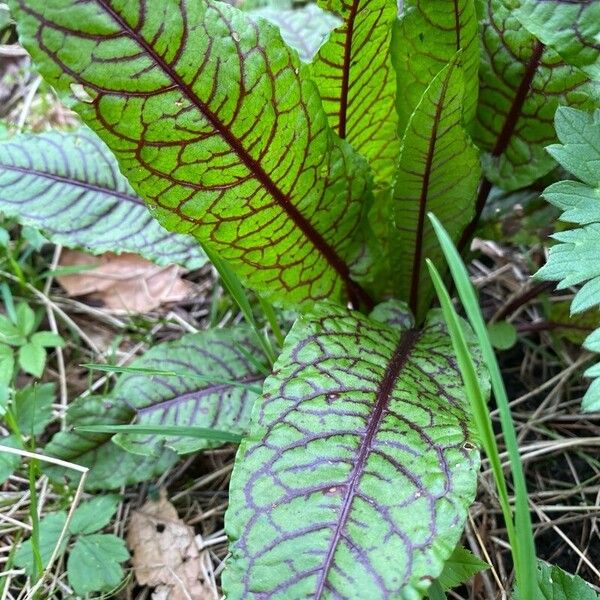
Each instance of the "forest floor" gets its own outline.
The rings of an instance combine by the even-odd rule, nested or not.
[[[592,358],[578,346],[587,327],[566,323],[565,309],[572,295],[568,290],[558,294],[530,277],[544,261],[550,224],[557,217],[537,198],[515,202],[514,196],[498,203],[498,211],[491,210],[470,256],[470,270],[488,321],[509,321],[519,333],[513,346],[498,353],[510,396],[527,481],[538,556],[573,573],[577,573],[600,590],[600,414],[581,414],[580,403],[586,384],[581,374]],[[42,327],[63,332],[67,346],[51,354],[41,381],[55,383],[58,394],[52,406],[52,420],[35,441],[39,450],[64,425],[65,408],[73,399],[109,388],[115,373],[92,372],[81,364],[108,362],[123,366],[154,344],[214,325],[223,326],[242,320],[230,298],[223,291],[211,267],[184,274],[189,287],[184,299],[173,302],[160,300],[158,308],[129,314],[109,309],[100,297],[70,296],[52,275],[24,287],[6,279],[15,301],[23,300],[44,314]],[[227,490],[236,448],[227,446],[186,456],[155,481],[118,490],[122,498],[115,516],[104,530],[125,538],[133,512],[163,489],[181,520],[193,529],[204,569],[205,598],[220,598],[219,578],[228,549],[222,521],[227,504]],[[0,599],[28,598],[29,589],[21,570],[9,566],[14,544],[31,530],[30,511],[32,497],[36,498],[40,517],[59,508],[66,510],[75,497],[40,473],[33,483],[36,492],[33,496],[25,460],[0,488]],[[12,39],[0,46],[0,127],[10,131],[42,131],[76,125],[76,118],[59,103],[31,69],[24,53]],[[448,598],[479,599],[506,598],[512,584],[512,571],[503,522],[488,463],[484,460],[480,475],[478,496],[470,511],[463,544],[493,566],[462,589],[448,593]],[[27,269],[41,276],[61,264],[62,247],[27,240],[22,246]],[[41,598],[73,598],[63,558],[59,558],[43,582]],[[126,564],[127,578],[115,597],[142,600],[152,597],[151,587],[137,585],[131,568]],[[10,222],[3,223],[14,240],[24,235],[21,228]],[[494,412],[494,422],[499,432],[498,414]],[[22,374],[22,386],[29,380]]]

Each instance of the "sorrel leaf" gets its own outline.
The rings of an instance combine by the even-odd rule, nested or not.
[[[583,284],[571,303],[571,312],[575,314],[600,306],[600,271],[598,267],[600,236],[600,200],[598,192],[600,186],[600,110],[592,114],[562,106],[556,113],[555,121],[556,131],[561,143],[550,146],[547,150],[563,167],[582,181],[563,181],[553,184],[544,191],[544,198],[563,211],[560,220],[578,225],[572,229],[554,234],[554,238],[560,243],[551,248],[547,262],[536,275],[543,279],[560,281],[557,287],[561,289]],[[585,375],[595,378],[584,397],[582,406],[585,411],[600,410],[600,364],[589,368]],[[592,351],[600,352],[600,328],[587,337],[583,346]]]
[[[170,449],[164,449],[159,457],[154,456],[148,457],[130,453],[122,449],[111,441],[112,435],[104,433],[91,433],[70,430],[57,432],[43,450],[45,454],[81,465],[90,469],[86,480],[86,490],[101,490],[114,489],[148,480],[162,474],[176,462],[178,456]],[[126,423],[131,419],[131,412],[106,398],[94,396],[74,400],[69,406],[67,413],[67,424],[71,427],[87,425]],[[43,465],[44,472],[52,479],[59,482],[65,478],[73,487],[78,484],[80,474],[72,470],[53,465]]]
[[[318,5],[342,19],[342,24],[333,31],[318,52],[311,65],[311,74],[319,89],[330,124],[338,134],[352,144],[353,148],[366,157],[373,169],[375,180],[384,182],[391,177],[400,143],[397,131],[397,117],[395,109],[396,86],[390,55],[391,28],[397,14],[396,0],[321,0]]]
[[[526,186],[550,171],[556,164],[543,148],[555,140],[553,124],[554,113],[560,104],[584,108],[593,106],[592,94],[598,94],[581,71],[565,63],[555,51],[545,46],[526,30],[512,12],[499,0],[485,0],[482,37],[483,49],[480,70],[480,98],[474,135],[475,142],[487,153],[483,156],[485,174],[491,182],[506,190],[511,190]]]
[[[246,12],[250,17],[255,18],[261,17],[276,25],[279,29],[284,41],[298,52],[300,59],[305,62],[310,62],[331,31],[339,24],[339,19],[314,4],[310,4],[295,9],[291,8],[278,8],[274,6],[267,6]]]
[[[564,59],[568,63],[583,69],[593,80],[600,81],[600,4],[596,2],[566,2],[562,0],[546,0],[542,2],[534,0],[513,0],[507,4],[512,7],[513,13],[525,27],[543,43],[555,49]]]
[[[404,11],[395,28],[392,58],[396,71],[398,89],[397,104],[400,120],[400,131],[403,132],[413,111],[419,102],[423,93],[437,73],[451,61],[458,50],[462,50],[461,55],[465,85],[463,110],[465,123],[470,124],[475,116],[479,85],[477,75],[480,57],[478,34],[478,25],[474,0],[457,0],[453,2],[446,0],[406,0],[404,4]]]
[[[232,600],[254,596],[274,598],[306,598],[343,597],[349,585],[356,590],[370,590],[378,598],[420,598],[454,549],[475,492],[478,454],[473,447],[462,383],[454,360],[451,342],[438,311],[431,313],[423,330],[399,329],[397,318],[393,326],[331,305],[320,305],[312,315],[300,317],[292,329],[272,375],[265,380],[263,398],[255,405],[250,433],[240,447],[230,487],[231,504],[226,517],[226,529],[231,541],[232,556],[222,579],[226,594]]]
[[[396,243],[395,261],[397,288],[400,298],[408,301],[414,313],[420,318],[430,305],[434,292],[424,261],[427,256],[441,269],[445,263],[432,227],[426,216],[428,211],[435,212],[455,240],[471,219],[480,173],[478,153],[461,123],[464,88],[462,71],[458,56],[439,73],[428,87],[410,119],[403,139],[393,195],[395,225],[399,233]]]
[[[201,267],[207,261],[197,242],[191,237],[167,232],[159,225],[119,171],[115,158],[101,140],[85,127],[74,133],[51,132],[37,135],[20,135],[0,144],[0,211],[24,224],[31,225],[44,230],[55,243],[71,247],[82,247],[94,253],[113,252],[133,252],[160,264],[178,263],[191,268]]]
[[[126,373],[119,378],[109,398],[116,405],[128,408],[130,417],[125,423],[130,423],[133,417],[136,424],[160,426],[173,425],[196,427],[242,433],[247,429],[253,404],[258,395],[256,389],[260,390],[264,377],[248,357],[248,353],[261,356],[254,337],[248,328],[216,329],[186,335],[175,341],[163,343],[152,348],[128,366],[143,369],[155,369],[164,374],[150,375],[143,372]],[[154,434],[128,434],[118,433],[113,440],[129,451],[145,455],[160,451],[163,443],[179,453],[189,453],[203,448],[222,445],[222,442],[181,436],[165,437]]]
[[[351,265],[360,251],[368,176],[367,164],[328,128],[319,95],[296,54],[284,44],[277,29],[265,21],[254,23],[246,14],[221,2],[190,0],[156,2],[95,0],[84,3],[74,0],[10,0],[22,39],[43,75],[111,148],[134,189],[152,206],[153,213],[167,229],[191,234],[220,253],[252,288],[288,305],[309,304],[320,297],[340,301],[344,296],[370,303],[360,286],[351,279]]]

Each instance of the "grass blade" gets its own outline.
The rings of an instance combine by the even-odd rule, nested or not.
[[[224,286],[237,304],[247,322],[253,329],[257,337],[259,343],[271,365],[275,362],[276,357],[269,338],[265,333],[258,325],[254,317],[251,306],[247,297],[245,290],[237,276],[225,261],[215,252],[206,246],[202,244],[203,250],[219,274],[222,282]]]
[[[504,440],[510,460],[510,467],[515,493],[515,515],[513,531],[509,538],[513,554],[517,583],[524,598],[535,598],[534,589],[536,578],[536,558],[525,478],[520,458],[517,439],[509,404],[500,369],[487,333],[487,328],[480,309],[478,299],[470,280],[465,266],[451,239],[439,221],[433,214],[429,213],[429,216],[449,267],[459,296],[470,323],[476,334],[482,353],[484,361],[489,371],[494,395],[498,408]],[[506,487],[503,477],[499,477],[494,470],[499,496],[504,494]],[[505,512],[504,503],[506,498],[500,503],[510,532],[508,522],[512,521],[511,512]],[[488,454],[490,462],[499,460],[496,448],[496,457]]]
[[[157,426],[132,424],[130,425],[106,425],[82,426],[74,428],[76,431],[92,433],[105,433],[156,434],[164,436],[183,436],[201,439],[206,439],[225,442],[240,443],[242,436],[231,432],[204,428],[181,426]]]

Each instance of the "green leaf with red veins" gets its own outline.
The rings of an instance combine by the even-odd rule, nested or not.
[[[130,0],[10,0],[23,44],[28,48],[42,75],[64,96],[70,96],[71,105],[113,150],[126,177],[166,229],[193,235],[220,254],[250,286],[286,306],[307,306],[319,298],[370,302],[362,288],[352,278],[351,266],[362,249],[363,218],[368,196],[368,165],[329,129],[319,95],[295,52],[286,46],[276,28],[262,19],[258,24],[234,7],[211,0]]]
[[[553,124],[554,113],[560,104],[583,108],[592,107],[598,102],[598,88],[578,69],[566,63],[554,50],[545,46],[522,26],[516,16],[499,0],[487,0],[483,3],[482,40],[483,46],[480,70],[480,98],[473,139],[484,152],[483,163],[486,176],[493,183],[506,190],[513,190],[530,184],[550,171],[556,164],[544,147],[556,140]]]
[[[106,252],[133,252],[159,264],[179,263],[189,268],[199,268],[207,261],[195,238],[167,232],[159,225],[119,171],[115,158],[98,137],[85,127],[75,132],[50,132],[37,135],[20,135],[0,144],[0,209],[4,215],[17,218],[21,223],[44,230],[53,242],[69,247],[82,247],[95,254]]]
[[[534,0],[512,0],[508,5],[514,5],[513,12],[525,28],[537,37],[540,41],[556,50],[564,59],[568,63],[578,67],[584,71],[595,81],[600,81],[600,3],[596,1]]]
[[[214,329],[186,335],[180,339],[155,346],[127,366],[147,371],[126,373],[119,378],[109,398],[116,404],[128,408],[136,424],[160,427],[164,425],[208,428],[243,434],[247,429],[253,404],[261,389],[264,376],[247,356],[261,356],[251,330],[241,327],[236,329]],[[146,455],[161,451],[163,444],[179,453],[189,453],[200,449],[222,445],[218,442],[188,437],[167,437],[155,434],[119,434],[114,437],[115,442],[131,452]]]
[[[458,55],[435,78],[425,92],[406,128],[397,170],[393,196],[395,225],[398,233],[392,245],[395,249],[394,269],[397,295],[408,301],[418,320],[423,317],[434,296],[434,289],[427,272],[425,258],[430,258],[438,269],[445,269],[446,263],[427,215],[430,211],[438,216],[455,241],[472,217],[481,170],[478,151],[472,143],[462,124],[464,81]]]
[[[340,18],[343,23],[333,31],[318,52],[311,65],[311,74],[319,89],[331,127],[369,161],[373,169],[375,181],[389,185],[400,143],[397,131],[397,115],[395,111],[396,83],[390,56],[391,28],[397,16],[396,0],[320,0],[319,6]]]
[[[313,315],[300,317],[289,333],[272,375],[266,379],[262,399],[255,404],[250,433],[240,446],[230,488],[231,502],[226,517],[226,530],[231,540],[231,556],[223,576],[224,589],[229,600],[253,598],[340,598],[365,596],[381,599],[420,599],[458,543],[469,505],[474,498],[479,460],[470,431],[467,403],[448,334],[439,311],[432,312],[422,330],[398,328],[403,320],[386,311],[394,326],[329,304],[319,305]]]
[[[462,50],[461,57],[465,82],[464,103],[464,120],[467,125],[471,124],[475,116],[479,84],[477,75],[480,57],[478,34],[478,24],[474,0],[406,0],[401,18],[395,27],[392,59],[397,74],[398,90],[397,108],[400,120],[400,131],[403,132],[422,95],[433,79],[454,57],[458,50]]]
[[[339,19],[333,15],[313,4],[309,4],[303,7],[295,8],[280,8],[268,6],[246,12],[253,18],[264,18],[277,26],[284,41],[298,52],[299,57],[305,62],[310,62],[330,33],[339,23]]]

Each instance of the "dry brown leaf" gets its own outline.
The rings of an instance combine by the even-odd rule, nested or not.
[[[205,582],[202,557],[198,549],[193,528],[187,525],[178,517],[176,509],[166,498],[162,490],[159,502],[148,501],[140,509],[133,512],[130,520],[127,538],[127,542],[133,556],[132,563],[136,579],[139,584],[154,587],[153,600],[214,600],[215,596],[210,585]]]
[[[90,266],[90,269],[77,273],[58,276],[57,280],[69,296],[88,296],[93,300],[101,302],[104,307],[114,312],[143,313],[156,309],[163,303],[181,301],[191,294],[191,284],[180,278],[184,271],[179,265],[159,266],[152,263],[135,254],[125,253],[118,255],[109,252],[98,257],[73,250],[64,250],[61,256],[60,267]]]

